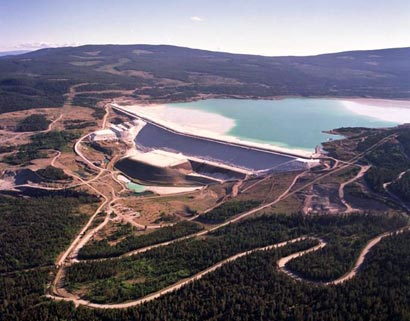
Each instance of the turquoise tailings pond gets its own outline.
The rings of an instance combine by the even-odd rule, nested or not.
[[[292,171],[305,169],[318,163],[315,147],[331,138],[341,138],[322,132],[342,127],[388,127],[410,121],[410,103],[406,101],[372,100],[360,99],[345,100],[331,99],[289,98],[280,100],[257,100],[215,99],[193,102],[163,105],[148,105],[120,106],[113,104],[113,107],[137,118],[143,123],[134,137],[135,148],[131,150],[127,157],[117,162],[116,166],[130,177],[149,182],[171,182],[175,184],[188,184],[190,180],[206,177],[210,177],[225,180],[221,175],[230,179],[234,171],[239,171],[241,175],[259,175],[269,172]]]
[[[126,184],[127,188],[137,193],[142,193],[146,191],[148,189],[145,186],[131,182],[127,182]]]
[[[288,99],[269,100],[212,99],[193,102],[169,104],[166,107],[177,112],[181,110],[195,110],[207,113],[217,114],[234,121],[234,125],[223,134],[237,137],[244,140],[263,143],[268,143],[286,148],[313,151],[316,146],[330,138],[338,138],[337,136],[329,135],[322,132],[341,127],[383,127],[394,126],[406,120],[398,115],[403,115],[399,109],[403,109],[409,115],[410,109],[405,108],[387,107],[389,101],[374,100],[374,106],[370,100],[364,104],[358,101],[347,101],[332,99],[295,98],[286,98]],[[380,106],[380,102],[384,102],[386,106]]]

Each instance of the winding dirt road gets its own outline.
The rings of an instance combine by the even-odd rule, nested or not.
[[[278,266],[281,271],[285,273],[289,276],[297,280],[302,281],[324,285],[337,285],[345,282],[355,277],[363,264],[365,260],[367,254],[383,239],[390,236],[403,233],[409,231],[410,227],[406,226],[397,230],[381,234],[370,240],[362,250],[350,271],[335,280],[323,283],[324,282],[314,282],[303,278],[297,275],[287,268],[286,269],[286,264],[291,260],[314,251],[320,250],[322,248],[326,246],[326,243],[320,239],[320,244],[310,249],[292,254],[286,257],[282,258],[278,261]]]
[[[127,257],[132,256],[149,251],[156,248],[166,246],[180,241],[189,239],[191,238],[203,236],[209,233],[241,220],[262,210],[263,209],[270,207],[283,200],[292,188],[299,178],[306,174],[306,172],[302,172],[296,176],[286,190],[275,200],[266,204],[260,206],[236,216],[227,221],[212,227],[208,229],[203,230],[196,233],[185,236],[172,240],[152,245],[138,249],[128,252],[116,257],[94,259],[92,260],[86,260],[86,262],[93,262],[95,261],[100,262],[105,260],[109,260]]]
[[[107,214],[106,219],[98,226],[84,235],[91,225],[97,215],[107,204],[110,205],[115,199],[115,193],[110,197],[106,196],[89,183],[96,180],[105,172],[113,173],[111,171],[96,166],[83,155],[80,147],[82,141],[89,135],[85,135],[77,141],[74,147],[76,154],[80,157],[91,167],[97,170],[98,174],[91,180],[87,182],[79,178],[82,182],[86,184],[104,198],[104,202],[99,207],[68,248],[58,260],[57,265],[59,268],[52,289],[52,295],[47,296],[57,300],[65,300],[74,302],[77,305],[85,305],[92,308],[109,309],[120,309],[138,305],[155,299],[167,293],[174,291],[191,282],[197,280],[205,275],[214,271],[222,266],[239,258],[253,253],[259,251],[272,249],[280,247],[290,243],[308,239],[308,237],[302,237],[284,242],[240,253],[221,261],[189,278],[180,281],[173,285],[134,301],[117,304],[97,304],[86,301],[76,297],[65,289],[63,284],[64,272],[65,266],[74,263],[78,252],[88,241],[99,227],[109,219]],[[307,171],[299,173],[284,192],[272,202],[263,204],[249,211],[240,214],[223,223],[203,231],[177,239],[150,246],[126,253],[118,257],[119,258],[133,255],[171,244],[181,240],[205,235],[211,232],[243,219],[264,209],[268,208],[316,183],[323,178],[343,170],[349,166],[354,164],[370,152],[393,137],[395,135],[391,135],[384,138],[363,152],[357,155],[349,161],[337,163],[334,167],[329,170],[315,179],[292,191],[292,189],[300,177],[306,174]],[[331,284],[337,284],[345,281],[355,276],[358,269],[363,262],[366,254],[383,238],[393,233],[385,233],[370,241],[362,251],[353,269],[347,274],[341,278],[332,282]],[[287,257],[280,260],[280,270],[286,272],[286,263],[297,255],[303,255],[321,249],[326,245],[323,240],[311,237],[309,238],[318,240],[319,244],[314,247]],[[105,120],[107,119],[108,108],[106,108]],[[71,254],[71,261],[66,260]],[[97,259],[96,261],[101,261],[106,259]]]
[[[345,214],[346,213],[351,213],[356,212],[359,210],[354,208],[345,200],[344,195],[344,187],[354,182],[364,176],[365,174],[371,167],[370,165],[357,165],[360,166],[360,170],[354,177],[347,181],[340,184],[338,192],[339,198],[342,203],[346,208]]]
[[[57,300],[61,300],[73,302],[76,306],[83,305],[91,308],[100,309],[121,309],[138,306],[145,303],[156,299],[168,293],[173,292],[192,282],[196,281],[208,274],[220,268],[226,264],[233,262],[241,258],[254,253],[262,251],[267,251],[277,249],[287,245],[306,240],[316,240],[318,244],[308,249],[291,254],[278,260],[276,264],[279,270],[295,280],[311,282],[302,278],[286,268],[287,263],[296,258],[319,250],[325,247],[327,244],[322,238],[303,236],[286,241],[242,252],[225,259],[200,272],[188,278],[181,280],[174,284],[136,300],[122,303],[112,304],[99,304],[78,298],[73,295],[62,297],[47,295],[47,297]],[[337,285],[347,281],[355,277],[358,271],[364,262],[366,256],[373,247],[374,247],[384,238],[392,235],[409,231],[409,226],[395,231],[383,233],[368,242],[361,252],[353,267],[348,273],[337,279],[326,283],[316,282],[315,283],[327,286],[332,285]]]
[[[44,133],[50,132],[53,128],[55,124],[63,118],[64,115],[65,114],[61,113],[58,118],[57,118],[50,123],[48,127],[45,131],[41,131]]]
[[[294,239],[246,251],[236,254],[219,262],[204,270],[188,278],[181,280],[176,283],[158,291],[143,297],[139,299],[127,302],[115,304],[102,304],[92,303],[88,301],[71,297],[67,298],[57,297],[49,295],[47,297],[59,300],[69,301],[73,302],[76,306],[83,305],[93,308],[100,309],[122,309],[140,305],[158,298],[168,293],[175,291],[192,282],[200,279],[206,275],[220,268],[224,265],[235,261],[245,256],[258,252],[271,250],[283,247],[287,245],[309,239],[316,240],[323,242],[321,239],[310,237],[299,237]]]
[[[361,159],[368,153],[372,151],[379,146],[383,144],[393,137],[395,135],[391,135],[386,137],[353,158],[348,162],[343,162],[343,164],[338,167],[333,167],[333,169],[323,174],[317,178],[292,191],[291,190],[294,186],[300,177],[306,174],[307,171],[302,172],[296,176],[288,187],[278,198],[271,202],[264,204],[249,211],[242,213],[231,219],[225,222],[206,230],[201,231],[197,233],[182,237],[174,240],[161,243],[138,249],[121,255],[116,258],[126,257],[142,253],[158,247],[166,246],[179,241],[194,237],[203,236],[211,232],[243,219],[260,211],[270,207],[287,198],[290,196],[295,194],[316,183],[323,178],[335,173],[343,170],[349,166],[353,165],[356,162]],[[100,259],[96,259],[96,261],[102,261],[106,259],[101,258]],[[109,260],[114,258],[105,258]],[[93,260],[89,260],[86,262],[90,262]]]
[[[406,173],[410,171],[410,169],[408,169],[406,170],[401,172],[396,178],[389,182],[387,182],[383,184],[383,188],[388,195],[395,200],[404,208],[409,212],[410,212],[410,208],[409,207],[400,197],[389,190],[389,186],[393,183],[400,180]]]

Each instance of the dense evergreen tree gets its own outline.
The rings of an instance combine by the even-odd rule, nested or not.
[[[17,165],[24,165],[35,159],[48,157],[44,150],[50,149],[64,151],[68,150],[69,144],[75,139],[79,137],[79,133],[71,131],[52,131],[45,133],[39,133],[31,136],[31,142],[27,144],[20,145],[17,152],[13,154],[7,156],[2,159],[2,161],[10,164]]]
[[[65,180],[72,179],[70,175],[65,174],[63,170],[59,168],[57,168],[53,166],[48,166],[44,168],[37,170],[36,173],[43,178],[45,178],[47,180]]]
[[[404,321],[410,319],[410,279],[406,276],[410,262],[410,232],[385,239],[370,252],[363,267],[355,278],[342,285],[328,287],[316,286],[303,282],[295,281],[275,269],[276,256],[271,251],[252,254],[232,263],[226,265],[214,272],[174,293],[169,294],[139,307],[121,310],[97,310],[84,307],[74,308],[74,304],[61,302],[44,302],[39,304],[45,273],[37,276],[30,273],[24,276],[2,278],[1,297],[3,303],[0,307],[0,319],[11,321],[52,321],[59,320],[82,321],[115,321],[122,320],[145,321],[235,320],[244,321],[262,320],[297,321],[361,321],[366,320],[389,321]],[[286,255],[286,250],[276,255]]]
[[[64,195],[61,193],[54,194],[48,191],[48,196],[34,195],[30,198],[8,196],[0,195],[0,242],[1,246],[0,265],[0,272],[14,271],[39,266],[52,264],[56,256],[68,245],[70,240],[86,220],[86,215],[82,214],[78,211],[79,206],[87,202],[94,202],[95,198],[81,197],[81,194],[77,193]]]
[[[41,114],[33,114],[29,116],[20,121],[17,127],[17,131],[25,132],[30,131],[35,131],[46,130],[51,122],[47,119],[45,115]]]
[[[223,222],[231,217],[236,215],[247,211],[260,205],[260,202],[251,200],[247,201],[241,201],[233,200],[225,203],[200,216],[197,220],[204,223],[211,224],[215,224]]]
[[[346,216],[315,216],[307,218],[301,215],[287,216],[283,215],[267,216],[236,223],[211,233],[205,238],[192,238],[148,251],[129,258],[75,264],[67,270],[66,281],[70,288],[74,289],[86,284],[88,289],[84,294],[87,299],[97,302],[120,302],[141,297],[203,270],[216,263],[237,253],[279,242],[303,235],[319,235],[329,243],[327,249],[300,258],[293,266],[298,273],[317,280],[328,280],[341,276],[349,270],[354,263],[361,249],[369,239],[385,231],[394,229],[404,224],[403,220],[399,217],[387,218],[381,215],[355,215]]]
[[[84,259],[91,259],[109,257],[114,257],[136,249],[186,236],[202,230],[202,227],[196,223],[187,221],[183,221],[173,226],[165,227],[143,235],[138,236],[134,235],[135,232],[131,225],[124,225],[119,228],[116,233],[100,241],[93,241],[82,248],[79,254],[79,258]],[[116,245],[111,245],[109,244],[114,241]],[[117,239],[121,239],[119,243]]]

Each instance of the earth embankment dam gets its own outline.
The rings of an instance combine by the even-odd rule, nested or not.
[[[147,123],[136,136],[135,141],[137,147],[144,150],[151,150],[158,149],[182,154],[188,157],[193,157],[244,169],[255,172],[260,171],[275,170],[279,171],[294,170],[305,168],[306,162],[299,161],[297,157],[246,146],[225,142],[182,134],[151,123]]]

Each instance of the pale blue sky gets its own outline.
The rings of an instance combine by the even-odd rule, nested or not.
[[[358,49],[366,49],[410,46],[410,0],[404,0],[206,0],[16,0],[0,0],[0,51],[37,48],[43,46],[53,46],[114,43],[119,44],[170,44],[212,50],[269,55],[302,55]]]

